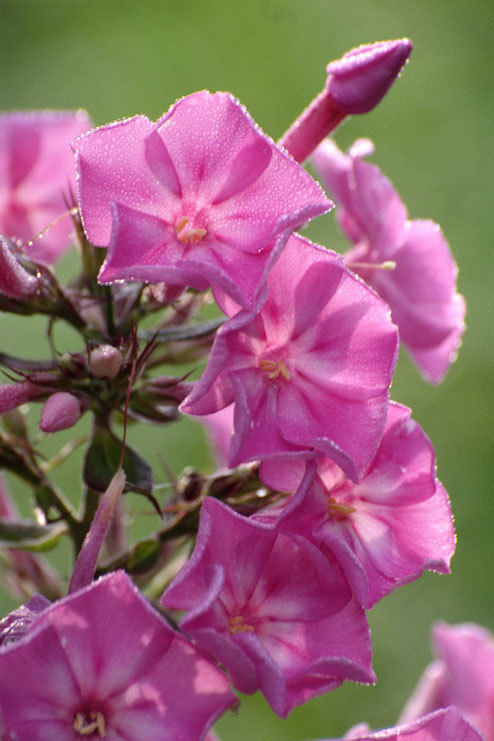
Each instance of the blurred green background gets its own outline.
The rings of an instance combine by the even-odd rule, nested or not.
[[[493,200],[491,142],[494,129],[492,80],[494,11],[492,0],[345,0],[196,0],[0,0],[1,109],[87,108],[96,124],[140,113],[156,118],[178,97],[199,89],[230,90],[241,100],[264,130],[276,139],[324,84],[326,63],[360,43],[407,36],[415,43],[410,62],[401,78],[375,112],[348,121],[334,137],[343,148],[362,135],[375,140],[375,160],[394,183],[409,208],[410,218],[432,218],[441,224],[460,267],[459,285],[468,303],[468,329],[458,360],[440,388],[425,385],[405,356],[401,357],[392,391],[393,398],[410,406],[435,445],[439,475],[449,492],[456,518],[458,545],[451,577],[428,574],[384,599],[370,614],[378,685],[373,688],[350,685],[294,711],[287,721],[276,718],[261,697],[245,698],[237,716],[228,715],[216,725],[222,740],[287,741],[340,735],[354,723],[366,720],[375,729],[393,724],[429,657],[429,627],[439,617],[451,623],[475,621],[494,628],[493,551],[493,346],[492,342],[494,251],[490,221]],[[189,462],[202,466],[208,460],[203,437],[197,432],[197,449],[190,442],[191,421],[164,431],[154,428],[143,436],[150,455],[164,454],[177,472]],[[4,319],[0,323],[1,349],[11,353],[45,355],[42,322]],[[310,227],[308,236],[338,250],[346,247],[330,214]],[[60,473],[65,488],[78,479],[75,467]],[[74,338],[62,336],[58,342],[72,343]]]

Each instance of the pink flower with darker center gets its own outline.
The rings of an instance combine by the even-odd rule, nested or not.
[[[384,427],[390,385],[397,352],[396,328],[390,323],[388,308],[365,284],[346,270],[340,257],[293,234],[268,277],[269,295],[259,313],[238,312],[239,306],[215,291],[215,296],[230,319],[219,330],[204,375],[180,408],[187,413],[201,415],[210,414],[234,402],[234,433],[230,444],[229,463],[234,466],[246,461],[274,457],[313,457],[322,453],[336,461],[353,480],[358,478],[374,455]]]
[[[37,112],[13,112],[0,115],[0,233],[22,244],[27,254],[37,261],[51,262],[61,255],[71,242],[72,223],[67,216],[27,248],[27,243],[68,210],[64,197],[68,198],[70,187],[75,187],[75,172],[72,152],[70,146],[71,141],[90,128],[91,123],[85,111],[70,112],[41,111]]]
[[[430,382],[439,383],[456,357],[464,327],[465,303],[463,298],[456,290],[457,269],[447,242],[438,225],[428,220],[408,220],[406,208],[391,183],[376,166],[361,159],[374,151],[370,140],[358,140],[346,155],[341,152],[331,140],[325,140],[313,154],[314,164],[338,205],[338,217],[343,230],[355,246],[345,256],[348,266],[364,278],[390,305],[393,320],[398,326],[401,340],[424,376]]]
[[[218,501],[208,497],[203,505],[195,550],[190,560],[165,591],[161,602],[167,607],[188,611],[179,626],[228,669],[235,687],[246,694],[260,689],[275,712],[284,717],[297,705],[338,687],[345,679],[362,682],[374,682],[371,666],[370,635],[364,612],[353,598],[337,564],[329,564],[316,549],[303,549],[291,538],[271,528],[238,515]]]
[[[102,127],[80,138],[75,146],[79,177],[78,182],[79,199],[84,225],[90,240],[97,245],[108,246],[108,254],[99,277],[100,281],[133,280],[183,285],[204,289],[211,285],[219,286],[244,306],[253,306],[263,278],[291,231],[333,206],[310,175],[260,130],[241,105],[229,94],[202,91],[180,99],[155,125],[142,115]]]
[[[418,424],[410,418],[410,409],[391,402],[382,440],[375,456],[357,485],[351,482],[330,459],[318,460],[315,479],[310,469],[301,482],[300,464],[286,465],[281,471],[271,462],[261,464],[260,476],[263,483],[276,489],[294,491],[299,486],[297,493],[286,505],[258,515],[261,521],[276,522],[281,531],[303,536],[338,559],[355,595],[364,608],[369,609],[381,598],[396,588],[417,578],[426,569],[448,574],[450,561],[455,549],[455,535],[448,497],[435,475],[435,459],[432,445]]]
[[[82,741],[86,738],[110,741],[197,741],[224,711],[237,701],[224,674],[180,635],[171,629],[163,618],[146,602],[124,572],[114,572],[78,592],[55,603],[41,612],[25,635],[15,643],[0,650],[0,712],[6,738],[21,741]]]

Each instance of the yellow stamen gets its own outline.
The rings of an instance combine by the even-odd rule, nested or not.
[[[264,359],[259,361],[259,368],[266,372],[269,380],[276,380],[281,374],[286,380],[290,380],[290,373],[283,361],[279,360],[266,360]]]
[[[105,718],[101,712],[90,711],[87,717],[85,713],[80,712],[76,713],[74,721],[74,730],[82,736],[89,736],[96,732],[99,734],[100,738],[106,738]]]
[[[243,622],[244,618],[240,615],[229,617],[229,631],[230,635],[235,634],[239,632],[254,632],[254,626],[250,625]]]
[[[344,519],[350,514],[356,511],[356,508],[350,505],[343,502],[339,502],[333,498],[330,497],[328,500],[328,515],[333,518],[337,520]]]
[[[207,234],[207,229],[200,227],[195,228],[195,227],[189,226],[189,219],[186,217],[182,217],[176,224],[175,228],[178,239],[184,244],[196,244],[204,238]]]

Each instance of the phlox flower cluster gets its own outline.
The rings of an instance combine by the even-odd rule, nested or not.
[[[12,507],[2,513],[10,537],[17,542],[69,533],[77,555],[66,595],[51,604],[39,596],[0,623],[0,736],[21,741],[100,739],[193,741],[204,738],[217,718],[237,701],[230,684],[241,693],[262,692],[273,711],[284,718],[296,706],[349,681],[375,683],[366,611],[394,589],[418,577],[426,569],[447,574],[456,541],[448,496],[437,477],[433,446],[406,407],[389,399],[400,337],[426,378],[439,383],[455,356],[463,329],[464,301],[456,292],[456,268],[440,228],[428,221],[411,221],[393,187],[374,165],[361,161],[370,148],[360,141],[344,156],[327,137],[346,116],[366,113],[382,99],[408,59],[412,44],[405,39],[360,47],[329,65],[326,87],[277,144],[258,127],[243,106],[229,93],[196,92],[178,101],[155,123],[140,115],[91,130],[84,114],[0,117],[0,147],[7,152],[0,213],[0,308],[15,313],[41,313],[67,322],[82,335],[83,349],[41,363],[7,357],[11,383],[0,384],[0,410],[14,431],[0,443],[0,463],[35,486],[39,524],[19,523]],[[223,469],[212,476],[185,473],[164,507],[155,500],[152,467],[113,430],[119,416],[154,423],[172,422],[180,413],[198,416],[215,435]],[[19,406],[31,401],[43,402],[39,428],[46,434],[73,427],[85,412],[94,415],[82,473],[86,492],[79,516],[49,481],[21,427]],[[334,204],[301,164],[312,153],[354,247],[343,257],[296,232]],[[386,738],[443,739],[455,727],[466,741],[478,737],[457,710],[448,708],[391,732],[349,731],[348,739]],[[129,545],[123,529],[122,496],[128,490],[148,497],[165,520],[146,542]],[[83,267],[80,278],[62,287],[48,264],[64,251],[71,224],[63,215],[68,206]],[[157,367],[208,359],[200,379],[152,373]],[[222,318],[202,324],[191,323],[206,292],[214,297]],[[153,608],[123,569],[135,574],[155,599]],[[154,330],[139,327],[141,319],[162,312]],[[75,206],[68,190],[60,201],[61,182],[72,184]],[[46,595],[47,570],[36,583]],[[10,573],[20,565],[10,553]]]

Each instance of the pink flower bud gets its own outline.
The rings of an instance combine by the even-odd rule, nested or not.
[[[297,162],[302,163],[315,149],[348,115],[366,113],[379,103],[400,73],[410,54],[413,45],[407,38],[393,41],[379,42],[358,47],[346,53],[341,59],[331,62],[327,68],[328,76],[325,88],[302,113],[283,136],[279,144],[290,153]]]
[[[93,350],[90,355],[90,368],[93,375],[98,378],[105,378],[112,379],[116,377],[119,372],[122,365],[122,355],[118,349],[110,345],[101,345]]]
[[[13,384],[0,384],[0,414],[8,412],[25,403],[35,397],[43,394],[43,389],[36,385],[28,381],[23,381]]]
[[[40,424],[40,429],[44,432],[53,432],[72,427],[78,421],[81,416],[81,410],[78,399],[73,395],[67,392],[57,392],[49,397],[45,403],[42,410]]]
[[[327,89],[333,102],[341,108],[346,114],[362,114],[368,112],[377,105],[387,92],[399,74],[407,61],[412,49],[412,42],[405,38],[396,40],[380,42],[361,46],[346,52],[341,59],[331,62],[327,68],[328,75]]]
[[[30,297],[36,292],[38,283],[37,278],[26,271],[18,261],[12,251],[12,246],[9,240],[0,237],[0,292],[11,298],[17,299]]]

